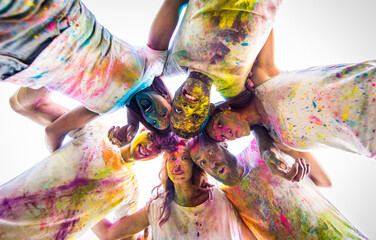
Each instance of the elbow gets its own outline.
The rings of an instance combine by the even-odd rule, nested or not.
[[[18,101],[18,90],[17,93],[16,93],[13,95],[12,96],[9,100],[10,108],[11,106],[12,110],[20,114],[22,114],[25,110],[25,106],[21,105]]]
[[[328,178],[321,179],[315,178],[311,175],[310,176],[311,180],[313,181],[316,186],[321,187],[329,188],[332,187],[332,183],[330,179]]]

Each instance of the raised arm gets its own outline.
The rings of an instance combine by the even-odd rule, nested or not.
[[[330,179],[324,168],[323,168],[319,162],[313,154],[309,152],[303,152],[297,151],[287,147],[280,143],[274,142],[274,146],[275,145],[284,153],[289,155],[295,159],[300,158],[304,158],[306,162],[307,163],[311,165],[310,173],[309,176],[311,179],[317,186],[322,187],[330,187],[332,184]]]
[[[274,56],[274,38],[273,29],[270,34],[263,47],[259,53],[255,61],[251,71],[251,74],[247,80],[249,87],[250,86],[261,84],[263,82],[280,73],[279,72],[279,71],[275,65]]]
[[[153,22],[149,34],[148,43],[147,45],[151,48],[155,50],[167,50],[169,45],[170,40],[178,22],[179,18],[180,9],[184,4],[188,2],[188,0],[165,0],[162,5]]]
[[[85,126],[89,122],[98,117],[98,114],[93,112],[89,110],[83,106],[80,106],[66,113],[53,122],[45,128],[46,136],[46,143],[48,148],[52,152],[59,148],[63,141],[65,136],[69,131],[81,128]]]
[[[281,178],[294,182],[298,182],[302,180],[305,176],[309,174],[310,170],[310,165],[305,162],[304,158],[296,158],[295,163],[291,166],[282,158],[278,155],[278,151],[274,145],[274,141],[269,135],[267,131],[264,127],[258,126],[253,126],[252,133],[256,140],[259,150],[261,158],[264,160],[273,174]]]
[[[150,225],[147,214],[147,207],[145,207],[133,214],[125,217],[114,223],[111,223],[108,219],[103,219],[96,224],[95,226],[90,229],[96,234],[99,239],[104,240],[119,239],[131,236],[145,229]]]

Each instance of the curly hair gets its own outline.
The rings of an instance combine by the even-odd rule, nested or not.
[[[184,139],[180,139],[174,150],[167,151],[163,156],[163,161],[161,170],[159,176],[161,183],[157,186],[153,188],[152,193],[156,192],[155,196],[149,201],[148,205],[148,209],[149,209],[151,202],[159,198],[163,199],[162,203],[159,209],[159,216],[158,218],[160,227],[167,222],[171,214],[170,207],[171,204],[174,199],[175,191],[174,184],[168,176],[167,169],[167,156],[173,152],[177,151],[178,146],[185,146],[188,141]],[[213,185],[208,182],[207,174],[197,165],[193,163],[192,176],[192,183],[194,187],[201,191],[209,191],[209,194],[211,194],[210,190]]]
[[[180,139],[175,133],[171,132],[167,135],[154,134],[154,142],[157,146],[162,152],[170,152],[175,151],[180,141]]]

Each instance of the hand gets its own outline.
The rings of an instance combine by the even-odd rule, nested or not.
[[[253,90],[254,84],[252,80],[252,74],[254,73],[250,72],[247,77],[246,82],[246,88],[250,90]]]
[[[301,181],[306,176],[310,173],[310,168],[311,168],[310,164],[307,164],[303,158],[300,158],[296,159],[294,164],[290,167],[289,166],[283,159],[279,159],[279,157],[276,153],[275,151],[270,150],[266,150],[262,153],[262,157],[266,162],[273,174],[281,178],[288,180],[288,181],[297,182]]]
[[[138,129],[135,126],[128,124],[121,128],[118,126],[113,126],[109,129],[108,133],[108,137],[112,144],[119,146],[117,147],[122,147],[131,142],[136,134]]]

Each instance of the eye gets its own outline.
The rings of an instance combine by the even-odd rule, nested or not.
[[[221,128],[222,128],[222,124],[223,124],[221,120],[219,120],[218,123],[218,127]]]
[[[152,125],[156,125],[157,121],[156,120],[152,120]]]
[[[176,157],[172,157],[168,160],[173,161],[177,160],[176,159]]]
[[[212,155],[213,153],[213,149],[210,149],[208,152],[209,155]]]
[[[221,136],[222,141],[226,140],[226,136],[222,135]]]
[[[206,164],[206,160],[202,160],[200,163],[201,166],[205,166]]]
[[[183,156],[182,159],[184,161],[188,161],[189,160],[188,156]]]
[[[218,169],[218,173],[221,175],[225,173],[225,167],[221,167]]]
[[[192,117],[196,120],[200,119],[200,115],[194,113],[193,115],[192,113]]]
[[[154,137],[154,133],[150,132],[149,131],[147,135],[149,139],[153,139]]]
[[[182,110],[178,108],[175,108],[175,112],[178,113],[182,113]]]

